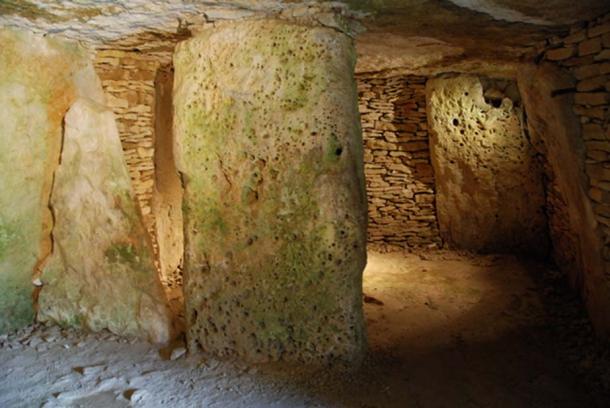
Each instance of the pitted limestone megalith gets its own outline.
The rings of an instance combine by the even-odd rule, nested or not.
[[[277,360],[319,362],[334,360],[355,361],[361,359],[366,343],[362,310],[362,273],[366,260],[366,215],[361,134],[353,69],[356,58],[351,38],[337,31],[322,27],[299,25],[277,20],[227,22],[205,30],[178,46],[175,55],[174,118],[177,165],[184,183],[185,259],[185,296],[189,346],[220,355],[236,355],[252,361]]]
[[[437,213],[441,235],[446,242],[455,247],[484,252],[517,252],[545,256],[548,250],[548,238],[542,170],[525,132],[523,114],[519,93],[514,82],[487,79],[471,75],[459,75],[430,79],[427,84],[427,107],[430,126],[432,162],[435,170],[437,193]]]

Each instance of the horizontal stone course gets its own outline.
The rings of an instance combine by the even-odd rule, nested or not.
[[[580,56],[584,56],[599,53],[602,49],[602,41],[599,37],[580,42],[578,48]]]
[[[574,70],[574,74],[577,80],[582,80],[587,79],[593,77],[610,73],[610,62],[606,62],[604,63],[596,63],[579,66]]]
[[[610,100],[610,96],[607,92],[604,91],[600,92],[580,92],[575,95],[575,103],[578,105],[585,105],[594,106],[603,105],[607,104]]]
[[[576,54],[577,47],[569,46],[567,47],[559,48],[551,50],[547,54],[547,58],[552,61],[558,61],[565,60],[572,57]]]
[[[606,22],[608,23],[593,26],[593,27],[589,28],[588,33],[589,37],[595,37],[600,36],[603,34],[610,33],[610,22]]]
[[[606,82],[610,80],[610,76],[604,75],[605,76],[600,76],[587,79],[579,82],[577,86],[577,92],[589,92],[594,91],[601,90],[605,89]]]

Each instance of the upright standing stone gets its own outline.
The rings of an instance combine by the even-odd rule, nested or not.
[[[78,91],[78,81],[87,76],[85,55],[80,48],[72,44],[26,33],[4,29],[0,31],[0,334],[34,322],[34,296],[35,288],[32,283],[51,248],[52,217],[48,207],[48,201],[53,179],[53,171],[58,163],[61,140],[62,118]]]
[[[185,185],[185,295],[189,346],[222,355],[237,355],[253,361],[284,360],[320,362],[337,359],[352,361],[361,358],[365,345],[362,305],[362,272],[365,265],[366,206],[361,139],[356,89],[353,74],[355,55],[351,39],[332,29],[265,20],[232,22],[204,30],[200,35],[179,45],[175,55],[175,128],[177,163]]]
[[[39,299],[39,320],[86,328],[96,331],[106,329],[118,334],[149,337],[152,341],[163,342],[169,340],[171,323],[163,291],[153,263],[151,247],[131,194],[131,184],[113,114],[108,108],[88,100],[78,99],[66,115],[61,162],[56,172],[51,201],[55,219],[53,232],[54,250],[42,275],[43,287]]]
[[[548,244],[547,220],[544,211],[546,203],[541,168],[535,157],[535,152],[524,131],[522,108],[516,104],[520,98],[515,85],[506,81],[485,81],[490,84],[485,91],[481,79],[475,76],[462,75],[457,77],[437,78],[427,82],[428,118],[430,124],[432,161],[435,172],[437,188],[437,210],[441,234],[444,240],[455,247],[484,252],[519,252],[547,256]]]

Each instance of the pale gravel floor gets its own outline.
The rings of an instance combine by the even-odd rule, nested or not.
[[[277,366],[249,366],[235,362],[223,362],[199,356],[181,357],[174,361],[164,360],[156,347],[145,343],[120,339],[108,333],[83,335],[74,331],[40,327],[0,340],[0,407],[289,407],[584,407],[605,406],[604,401],[588,393],[566,367],[563,356],[558,355],[537,287],[527,275],[541,269],[540,265],[520,261],[508,256],[468,256],[447,252],[434,252],[420,255],[370,253],[364,287],[369,299],[365,305],[371,349],[363,368],[354,372],[296,367],[281,369]]]

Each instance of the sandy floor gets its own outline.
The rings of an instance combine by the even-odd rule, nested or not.
[[[355,372],[316,370],[299,367],[281,370],[275,366],[250,366],[194,356],[165,359],[166,355],[149,344],[117,338],[109,334],[85,335],[55,328],[32,328],[0,340],[0,407],[305,407],[576,407],[607,406],[599,395],[587,392],[568,368],[568,359],[557,346],[555,326],[546,314],[540,288],[529,277],[541,272],[541,266],[505,256],[470,257],[446,252],[436,252],[424,255],[370,253],[365,276],[365,308],[369,330],[370,352],[363,367]]]

